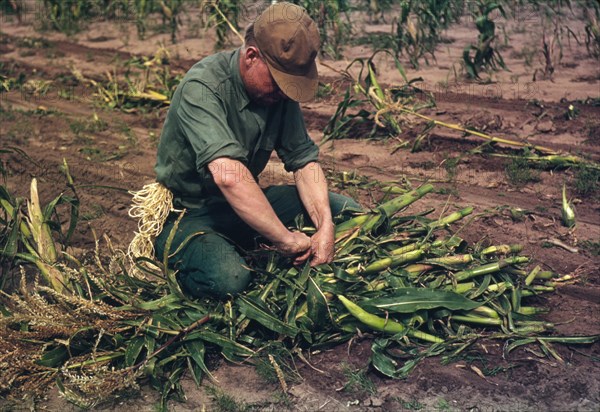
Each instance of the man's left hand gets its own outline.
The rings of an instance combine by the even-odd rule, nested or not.
[[[330,263],[333,261],[335,248],[334,235],[334,224],[330,224],[322,227],[311,237],[311,256],[310,265],[314,267],[321,264]]]

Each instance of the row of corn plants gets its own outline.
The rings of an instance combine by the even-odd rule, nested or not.
[[[354,59],[341,74],[352,82],[347,88],[343,98],[324,130],[323,144],[331,140],[366,136],[370,138],[393,138],[397,140],[406,135],[407,130],[414,130],[415,137],[412,141],[402,140],[398,148],[411,146],[412,151],[419,151],[424,140],[428,138],[436,127],[440,127],[462,133],[466,137],[470,137],[483,141],[486,146],[486,154],[503,157],[514,157],[514,154],[493,153],[497,145],[524,152],[519,157],[536,166],[554,169],[578,166],[595,170],[600,170],[599,164],[579,156],[560,152],[548,147],[531,144],[526,141],[513,140],[489,135],[480,131],[458,124],[448,123],[422,113],[424,109],[435,107],[435,96],[418,87],[423,78],[408,79],[405,70],[396,58],[390,52],[375,52],[367,59]],[[385,53],[393,59],[403,82],[400,86],[395,85],[385,88],[378,82],[375,58],[380,53]],[[358,74],[354,78],[350,72],[354,65],[359,67]],[[474,153],[482,151],[480,147]]]
[[[404,378],[425,357],[441,355],[450,360],[472,343],[483,338],[506,340],[506,355],[521,345],[539,345],[548,355],[560,359],[553,343],[588,344],[597,341],[600,336],[565,337],[552,335],[553,325],[537,317],[548,310],[536,306],[538,294],[551,293],[566,277],[544,270],[522,254],[522,245],[469,246],[458,234],[474,218],[472,206],[440,211],[419,207],[419,201],[434,189],[430,183],[411,189],[371,210],[336,220],[336,258],[330,265],[295,267],[272,251],[259,250],[248,253],[256,277],[247,292],[225,301],[189,299],[180,289],[174,272],[167,267],[170,245],[177,223],[167,243],[167,252],[155,260],[140,259],[138,268],[145,276],[133,275],[123,252],[114,249],[107,239],[108,254],[99,248],[84,262],[56,242],[67,238],[53,222],[61,202],[69,206],[72,225],[77,221],[78,197],[62,195],[45,206],[40,205],[36,181],[32,181],[30,200],[12,197],[3,185],[0,195],[3,229],[0,233],[4,273],[21,273],[20,287],[0,294],[0,363],[6,366],[0,376],[0,394],[16,399],[31,394],[41,395],[55,381],[66,399],[86,409],[139,388],[139,383],[147,383],[160,392],[164,408],[168,399],[182,399],[181,377],[186,373],[200,385],[203,379],[214,380],[205,356],[219,352],[228,361],[271,364],[285,389],[286,353],[301,354],[347,342],[359,333],[373,334],[371,365],[389,378]],[[75,187],[65,162],[63,166],[69,187]],[[298,229],[309,233],[315,230],[298,222]]]
[[[21,0],[0,0],[0,11],[8,15],[14,15],[19,22],[26,22],[35,21],[40,29],[44,30],[51,29],[72,35],[83,30],[88,23],[93,20],[104,20],[119,23],[133,22],[137,30],[138,37],[143,40],[147,35],[149,23],[155,19],[160,20],[159,30],[169,32],[173,43],[177,42],[177,36],[182,23],[182,17],[191,10],[197,11],[206,28],[216,27],[220,46],[225,45],[228,29],[223,25],[221,16],[236,23],[243,7],[239,3],[227,0],[204,1],[198,0],[71,0],[67,1],[53,0],[36,0],[32,2]]]
[[[426,1],[405,1],[400,3],[400,13],[397,19],[392,22],[392,30],[395,34],[395,51],[399,54],[406,54],[414,68],[419,68],[419,60],[423,59],[428,63],[427,55],[435,59],[435,49],[442,39],[442,32],[452,24],[457,23],[463,14],[464,4],[462,0],[430,0]]]

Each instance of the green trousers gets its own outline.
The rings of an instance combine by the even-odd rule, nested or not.
[[[196,297],[209,296],[220,298],[239,293],[247,287],[251,279],[251,272],[241,253],[240,248],[253,248],[255,241],[260,236],[239,218],[223,197],[210,198],[203,208],[187,210],[178,227],[170,248],[171,255],[185,241],[185,245],[170,259],[170,266],[178,271],[178,279],[185,293]],[[280,220],[287,226],[291,226],[298,215],[304,214],[306,223],[311,221],[302,204],[295,186],[272,186],[263,191]],[[349,211],[360,210],[360,206],[353,199],[330,192],[329,197],[333,216]],[[165,249],[166,241],[179,214],[172,213],[167,220],[161,233],[155,241],[156,255],[158,259],[162,259]]]

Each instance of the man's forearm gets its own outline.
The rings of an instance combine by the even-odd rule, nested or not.
[[[264,194],[246,167],[241,162],[227,158],[219,158],[209,164],[209,169],[217,185],[230,205],[242,220],[263,236],[274,243],[285,242],[290,232],[278,218]]]
[[[327,183],[322,169],[319,164],[315,162],[311,162],[295,172],[294,176],[300,197],[303,204],[317,229],[333,225]]]

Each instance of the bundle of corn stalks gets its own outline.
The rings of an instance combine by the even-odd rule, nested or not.
[[[66,399],[87,408],[137,387],[137,382],[144,380],[160,391],[165,407],[168,397],[183,393],[178,380],[187,372],[199,385],[204,376],[214,380],[205,362],[206,353],[218,353],[231,362],[260,362],[271,365],[286,388],[281,357],[271,350],[276,340],[289,353],[303,349],[314,350],[339,344],[367,331],[374,335],[371,364],[382,373],[393,378],[405,377],[423,358],[444,353],[455,354],[479,338],[510,339],[506,352],[525,344],[539,344],[548,355],[558,357],[551,342],[592,343],[600,337],[552,337],[552,325],[535,317],[547,310],[531,306],[530,297],[553,291],[562,278],[537,266],[527,271],[528,257],[521,255],[521,245],[501,245],[471,248],[450,227],[473,213],[471,206],[436,214],[433,209],[416,212],[413,204],[434,189],[428,183],[354,217],[336,223],[336,258],[331,265],[295,267],[272,251],[257,253],[254,282],[246,293],[224,302],[190,299],[181,292],[174,272],[168,268],[169,240],[162,261],[144,260],[139,269],[148,272],[150,281],[128,274],[125,254],[110,247],[108,256],[102,256],[97,247],[94,264],[83,264],[71,256],[48,265],[63,274],[61,292],[52,287],[52,281],[27,283],[23,273],[21,288],[11,295],[1,292],[0,345],[0,394],[15,397],[42,391],[55,379]],[[26,212],[13,208],[10,215],[17,219]]]

